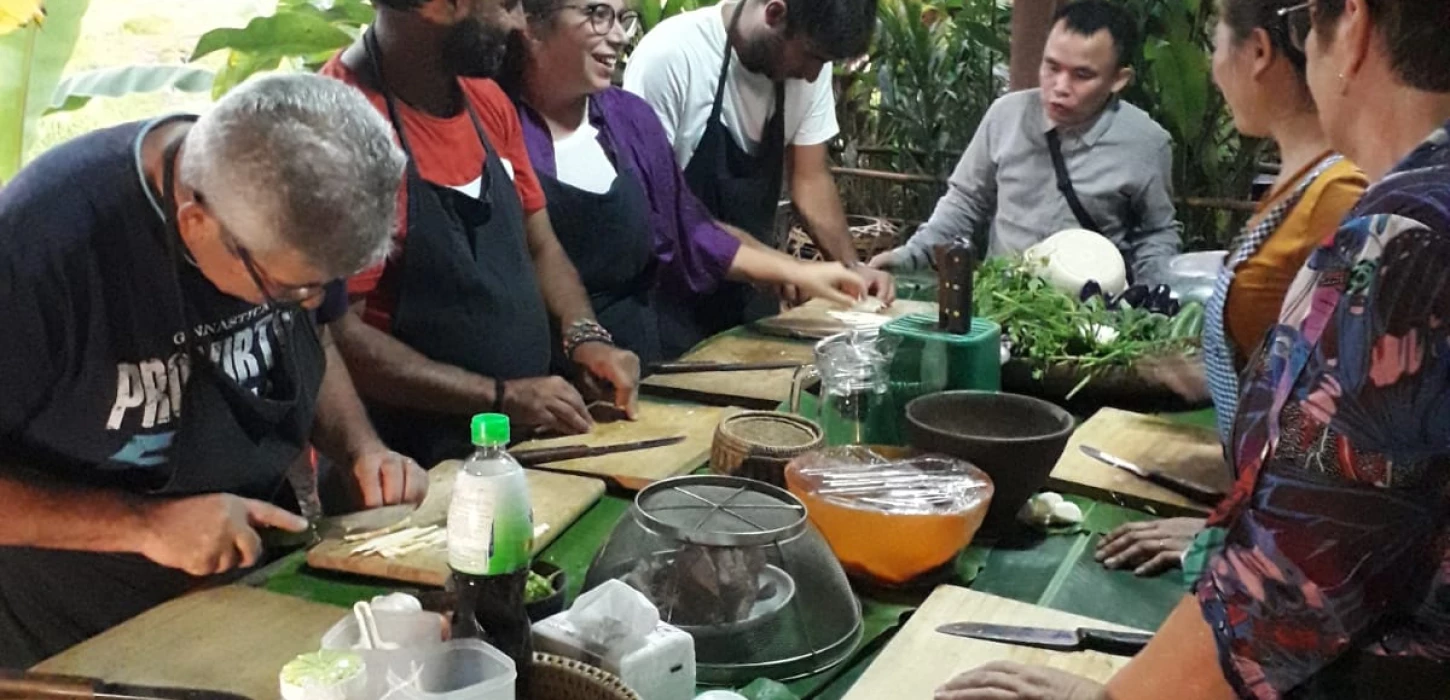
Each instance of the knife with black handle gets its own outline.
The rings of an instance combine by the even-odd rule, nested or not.
[[[1081,445],[1079,449],[1085,455],[1103,463],[1129,472],[1141,478],[1171,491],[1195,503],[1212,508],[1217,506],[1225,496],[1224,492],[1200,483],[1158,470],[1148,469],[1088,445]]]
[[[1092,651],[1121,656],[1134,656],[1153,638],[1149,633],[1125,632],[1087,627],[1072,629],[1057,629],[968,622],[944,624],[936,628],[939,633],[1001,643],[1012,644],[1058,651]]]
[[[212,690],[158,687],[106,682],[98,679],[65,675],[34,673],[0,668],[0,699],[15,700],[83,699],[108,700],[251,700],[244,696],[232,693]]]

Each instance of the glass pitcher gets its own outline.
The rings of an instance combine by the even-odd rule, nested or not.
[[[801,414],[802,394],[808,381],[819,379],[820,395],[813,415],[806,415],[821,424],[826,445],[875,444],[890,434],[888,369],[898,339],[885,337],[874,331],[850,331],[831,336],[817,343],[814,350],[814,364],[801,366],[793,378],[790,400],[790,412]]]

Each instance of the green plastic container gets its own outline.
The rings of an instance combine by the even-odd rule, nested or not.
[[[905,407],[911,400],[928,394],[953,390],[1001,391],[1001,330],[999,325],[987,319],[974,318],[969,332],[960,336],[937,330],[937,317],[915,313],[892,320],[881,328],[881,335],[898,339],[889,370],[888,410],[882,412],[888,419],[871,431],[888,444],[905,444]]]

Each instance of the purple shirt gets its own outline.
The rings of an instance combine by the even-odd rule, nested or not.
[[[634,173],[640,180],[650,204],[649,216],[660,287],[668,292],[702,295],[712,292],[725,277],[740,246],[740,241],[719,227],[704,206],[689,189],[674,157],[673,149],[653,109],[639,97],[613,86],[589,98],[588,120],[599,131],[599,142],[613,156],[618,173]],[[557,178],[553,139],[544,119],[528,106],[516,100],[530,159],[537,174]]]

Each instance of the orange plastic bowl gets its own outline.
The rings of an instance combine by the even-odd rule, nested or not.
[[[787,488],[807,506],[810,520],[822,534],[847,573],[853,577],[868,583],[887,586],[900,586],[949,563],[970,544],[985,518],[993,491],[991,479],[985,472],[959,461],[964,468],[963,482],[975,486],[977,497],[969,502],[931,512],[896,512],[850,499],[816,493],[822,486],[820,476],[803,473],[803,466],[818,464],[819,453],[808,453],[790,462],[784,471]],[[899,448],[873,448],[879,454],[893,460],[909,454]]]

